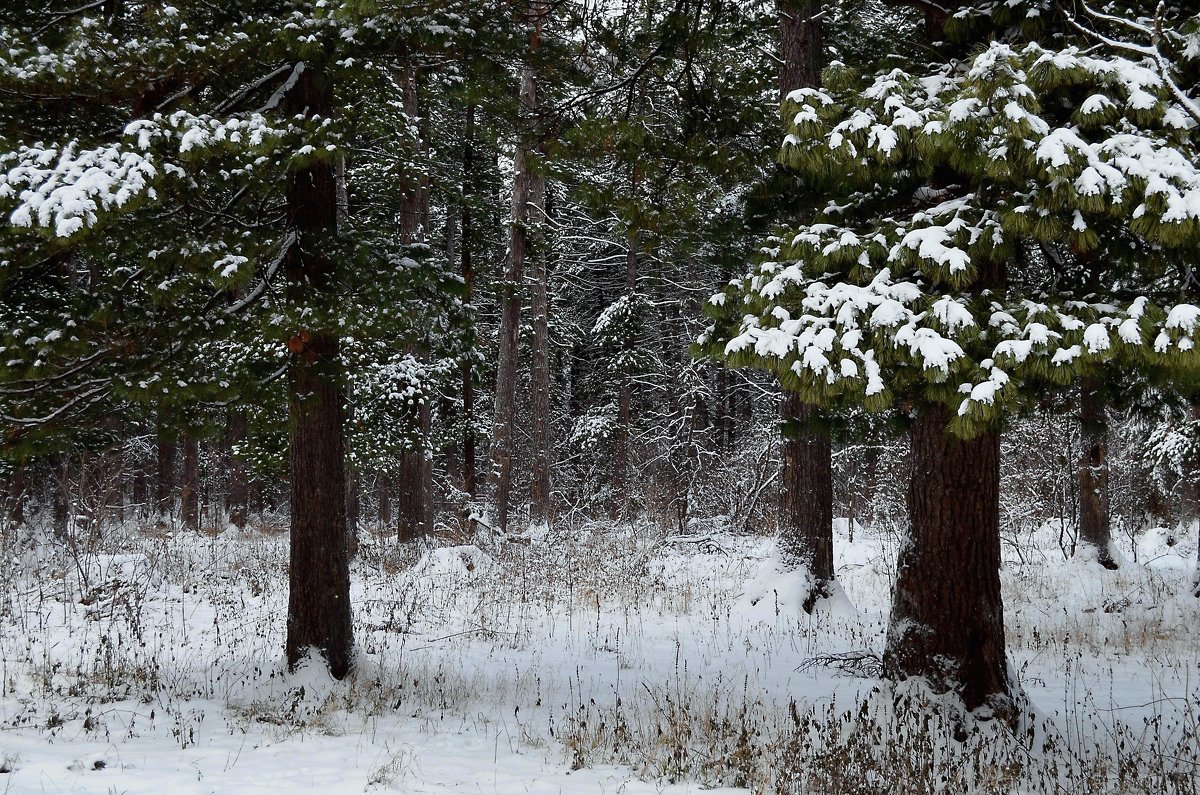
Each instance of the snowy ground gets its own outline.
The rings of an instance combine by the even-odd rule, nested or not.
[[[287,792],[665,793],[762,791],[778,785],[786,768],[826,764],[823,792],[846,766],[831,749],[853,747],[845,732],[877,683],[869,674],[883,643],[895,541],[858,528],[852,544],[841,524],[837,541],[838,572],[846,596],[812,619],[799,610],[795,577],[777,575],[770,540],[713,533],[701,541],[598,526],[490,550],[456,546],[417,552],[366,536],[356,566],[353,593],[360,658],[348,682],[330,682],[317,665],[288,676],[282,670],[286,535],[229,531],[216,537],[125,529],[96,547],[12,554],[5,563],[0,631],[0,792],[178,793]],[[1196,534],[1149,530],[1118,573],[1063,559],[1053,528],[1009,542],[1004,578],[1010,657],[1032,706],[1027,726],[1036,755],[1094,767],[1096,758],[1112,761],[1099,776],[1121,792],[1147,786],[1141,771],[1122,789],[1129,768],[1163,770],[1165,785],[1195,793],[1199,770],[1181,746],[1197,747],[1200,694],[1200,601],[1189,594]],[[883,745],[918,742],[890,736]]]

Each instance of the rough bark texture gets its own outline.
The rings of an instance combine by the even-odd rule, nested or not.
[[[779,21],[781,51],[780,70],[780,86],[783,97],[797,88],[818,86],[820,80],[821,58],[821,0],[777,0],[776,5]]]
[[[812,589],[803,606],[810,613],[817,600],[827,596],[834,577],[832,525],[832,490],[830,437],[825,429],[811,426],[819,414],[816,408],[803,402],[793,393],[784,391],[782,416],[793,423],[785,428],[783,444],[782,505],[780,520],[780,548],[785,561],[793,565],[806,567],[812,579]]]
[[[1010,718],[1014,711],[1006,669],[1002,598],[1000,589],[999,484],[999,432],[986,432],[966,442],[951,436],[945,430],[953,415],[941,405],[920,408],[911,431],[912,469],[907,501],[911,524],[910,537],[901,549],[884,660],[884,676],[895,681],[924,676],[935,690],[956,692],[969,710],[989,706],[1001,717]]]
[[[502,530],[507,530],[511,499],[517,365],[517,353],[523,280],[530,233],[530,203],[534,178],[533,155],[536,144],[537,76],[532,66],[526,65],[522,70],[520,89],[520,126],[522,139],[516,150],[510,239],[500,293],[501,318],[498,345],[495,409],[492,437],[492,450],[489,476],[496,524]],[[542,4],[537,2],[533,5],[531,47],[537,48]]]
[[[781,419],[785,428],[782,455],[782,497],[780,523],[780,545],[785,558],[795,565],[808,566],[813,588],[803,605],[810,613],[818,599],[828,596],[833,582],[832,494],[831,448],[828,432],[818,421],[819,411],[785,390],[781,406]],[[821,0],[778,0],[781,57],[779,81],[781,99],[798,88],[819,86],[821,59]]]
[[[6,514],[9,525],[14,528],[21,527],[25,523],[24,507],[26,482],[24,464],[16,464],[8,481]]]
[[[194,433],[189,431],[184,436],[182,463],[182,475],[180,496],[181,502],[181,522],[184,528],[194,531],[199,529],[199,475],[198,460],[199,450],[198,441]]]
[[[1111,528],[1108,501],[1107,424],[1102,381],[1088,377],[1080,385],[1080,411],[1082,452],[1077,471],[1080,506],[1079,543],[1090,545],[1095,549],[1099,563],[1107,569],[1117,569],[1111,550]]]
[[[349,595],[349,566],[345,505],[345,464],[342,378],[338,335],[324,329],[298,329],[288,344],[292,354],[287,373],[291,432],[291,549],[286,651],[289,666],[294,669],[311,647],[321,651],[334,678],[343,678],[350,670],[353,641]],[[325,160],[292,172],[287,189],[288,223],[299,239],[286,254],[287,298],[293,304],[303,304],[334,288],[335,264],[319,253],[320,241],[336,232],[337,205],[334,166]],[[331,87],[324,75],[310,65],[287,94],[287,107],[294,113],[328,116],[332,106]]]
[[[247,418],[244,411],[233,409],[228,414],[226,420],[227,482],[226,508],[230,522],[240,529],[246,526],[248,518],[249,494],[249,483],[245,460],[231,452],[245,439],[247,427]]]

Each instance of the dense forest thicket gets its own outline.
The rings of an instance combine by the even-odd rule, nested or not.
[[[1021,709],[1006,664],[999,570],[1005,544],[1056,521],[1062,555],[1086,551],[1100,568],[1123,565],[1113,540],[1197,520],[1200,374],[1196,263],[1200,254],[1200,18],[1190,3],[1123,0],[755,0],[250,0],[4,2],[0,16],[0,456],[5,550],[93,543],[118,525],[205,532],[287,522],[291,536],[286,651],[294,666],[315,646],[338,679],[354,668],[350,567],[361,533],[503,546],[589,521],[697,537],[712,529],[778,536],[787,564],[810,573],[805,611],[836,595],[832,524],[894,528],[902,543],[881,675],[897,681],[920,676],[974,708],[1015,722]]]

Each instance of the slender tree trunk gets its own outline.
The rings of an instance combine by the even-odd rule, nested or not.
[[[782,455],[782,498],[780,522],[780,546],[786,562],[807,568],[812,579],[812,589],[803,606],[810,613],[819,599],[829,596],[834,578],[832,522],[832,480],[831,447],[828,431],[821,422],[821,412],[785,389],[780,406],[784,433]],[[779,80],[781,101],[798,88],[819,86],[820,80],[822,30],[820,18],[822,10],[822,0],[777,0],[781,58]]]
[[[286,651],[289,667],[294,669],[313,647],[323,654],[331,674],[340,680],[350,671],[353,646],[345,504],[345,461],[343,387],[344,375],[339,359],[339,336],[334,330],[300,328],[288,342],[292,355],[288,366],[291,478],[291,543]],[[298,237],[286,253],[287,300],[294,305],[305,305],[319,294],[336,291],[336,265],[321,253],[322,242],[336,234],[337,198],[333,164],[323,159],[290,173],[287,191],[288,229]],[[332,89],[327,75],[311,65],[305,68],[287,95],[287,107],[291,113],[328,117],[332,110]]]
[[[510,238],[503,280],[500,290],[501,322],[499,335],[495,409],[492,436],[492,451],[489,478],[497,524],[502,531],[507,530],[511,498],[517,367],[517,352],[525,263],[530,241],[530,201],[534,196],[537,166],[534,162],[538,127],[536,116],[538,105],[537,76],[531,64],[522,68],[520,91],[520,114],[519,125],[521,140],[516,150]],[[531,49],[538,48],[543,10],[542,0],[535,0],[529,17],[532,25]]]
[[[181,523],[185,529],[195,531],[199,529],[199,498],[198,441],[194,432],[189,430],[184,435],[182,464],[181,501]]]
[[[139,518],[144,518],[149,515],[148,472],[149,463],[143,458],[139,458],[134,464],[132,473],[131,492],[131,499],[135,514]]]
[[[245,460],[235,449],[245,440],[247,429],[247,418],[244,411],[237,409],[231,409],[226,416],[226,448],[228,480],[226,507],[230,523],[241,530],[246,526],[248,519],[249,497],[249,482]]]
[[[361,486],[359,473],[351,457],[346,455],[345,498],[347,545],[348,555],[351,560],[358,554],[358,528],[361,510]],[[349,394],[347,394],[344,402],[345,420],[347,425],[353,428],[353,403]],[[350,393],[349,384],[345,393]]]
[[[377,511],[377,520],[381,531],[386,531],[391,525],[392,517],[390,478],[387,474],[379,474],[376,479]]]
[[[1080,507],[1080,541],[1094,548],[1099,563],[1107,569],[1118,568],[1111,551],[1111,527],[1108,502],[1107,423],[1102,381],[1095,378],[1085,378],[1080,387],[1080,412],[1082,453],[1078,466],[1078,476]]]
[[[469,305],[473,302],[474,270],[472,258],[472,246],[474,242],[474,221],[472,208],[474,171],[474,138],[475,104],[468,103],[466,110],[464,126],[462,205],[461,212],[461,268],[465,291],[464,302]],[[460,365],[461,373],[463,424],[462,474],[464,490],[472,500],[476,499],[478,490],[477,481],[476,442],[474,430],[474,394],[473,361],[467,356]]]
[[[530,192],[530,214],[532,261],[531,273],[532,293],[531,308],[533,331],[531,350],[531,461],[530,524],[542,525],[550,520],[551,454],[550,408],[548,263],[545,232],[546,196],[546,179],[539,168],[531,177]]]
[[[401,456],[396,499],[398,514],[398,540],[407,541],[429,534],[431,527],[431,464],[426,449],[429,436],[429,407],[427,395],[421,394],[418,403],[410,403],[405,413],[405,423],[420,438],[415,447]],[[401,210],[400,238],[403,243],[410,245],[424,242],[428,221],[425,184],[419,180],[408,187]],[[418,86],[418,77],[414,66],[408,65],[404,86],[405,113],[411,121],[418,119],[420,114]],[[407,352],[416,359],[420,359],[420,352],[414,344]],[[422,148],[427,143],[422,139]]]
[[[617,425],[614,437],[613,471],[614,517],[621,515],[628,509],[629,497],[627,484],[629,444],[632,420],[633,378],[627,367],[636,342],[632,334],[627,334],[622,346],[627,364],[622,368],[621,381],[618,392]],[[626,294],[631,300],[636,290],[639,268],[640,233],[632,224],[627,236],[627,248],[625,282]],[[640,172],[635,164],[631,174],[631,193],[636,197],[639,188]]]
[[[14,465],[13,470],[8,482],[6,514],[8,522],[12,528],[19,528],[25,523],[24,507],[26,483],[25,472],[25,466],[22,462]]]
[[[907,500],[911,524],[910,537],[901,548],[884,659],[884,676],[895,681],[924,676],[937,692],[957,692],[969,710],[989,706],[1001,717],[1011,718],[1014,710],[1006,667],[1002,601],[1000,588],[999,491],[999,433],[991,430],[964,442],[945,431],[953,416],[948,408],[937,405],[919,408],[911,433],[912,468]]]
[[[50,484],[52,489],[51,502],[53,521],[53,531],[56,539],[65,543],[68,539],[70,512],[69,491],[69,473],[67,456],[58,453],[52,459]]]
[[[783,488],[779,547],[786,563],[807,569],[812,582],[811,590],[802,605],[810,613],[818,599],[828,597],[834,576],[832,525],[832,490],[830,438],[826,430],[812,425],[820,422],[820,413],[816,408],[800,400],[793,392],[784,391],[782,413],[792,424],[784,427],[783,454]]]
[[[161,516],[171,514],[176,480],[176,464],[177,442],[171,432],[160,424],[157,437],[157,468],[156,472],[154,506],[156,513]]]

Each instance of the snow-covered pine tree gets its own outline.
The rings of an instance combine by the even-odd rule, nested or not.
[[[1177,300],[1185,278],[1178,265],[1200,242],[1200,176],[1195,161],[1195,120],[1149,56],[1076,47],[1058,8],[1048,0],[955,3],[944,16],[929,11],[938,59],[893,58],[861,70],[836,63],[825,72],[825,88],[793,91],[787,107],[793,124],[781,157],[815,184],[826,207],[814,221],[773,240],[766,260],[713,299],[715,320],[701,344],[733,364],[771,369],[808,401],[825,405],[904,406],[912,413],[913,476],[908,497],[912,537],[902,549],[885,660],[888,678],[927,677],[937,689],[957,692],[968,707],[1012,716],[1014,707],[1005,660],[999,582],[998,438],[1002,419],[1050,385],[1066,386],[1115,362],[1131,367],[1189,368],[1196,364],[1195,337],[1200,308]],[[1073,293],[1061,252],[1092,252],[1103,246],[1106,268],[1101,292]]]
[[[351,650],[343,478],[344,344],[385,339],[404,345],[401,328],[421,327],[421,321],[399,315],[391,299],[412,285],[419,266],[395,235],[355,225],[353,212],[339,212],[338,163],[355,131],[345,110],[370,97],[388,97],[396,40],[416,49],[455,30],[452,13],[438,23],[377,4],[261,0],[232,6],[203,2],[4,5],[0,65],[4,110],[0,124],[0,210],[9,223],[0,244],[0,408],[7,430],[4,455],[39,444],[48,450],[98,415],[148,405],[161,417],[184,415],[173,408],[232,401],[280,405],[257,397],[286,385],[291,398],[293,554],[288,649],[291,664],[316,645],[338,677],[348,671]],[[282,412],[264,418],[278,430],[290,424]]]

